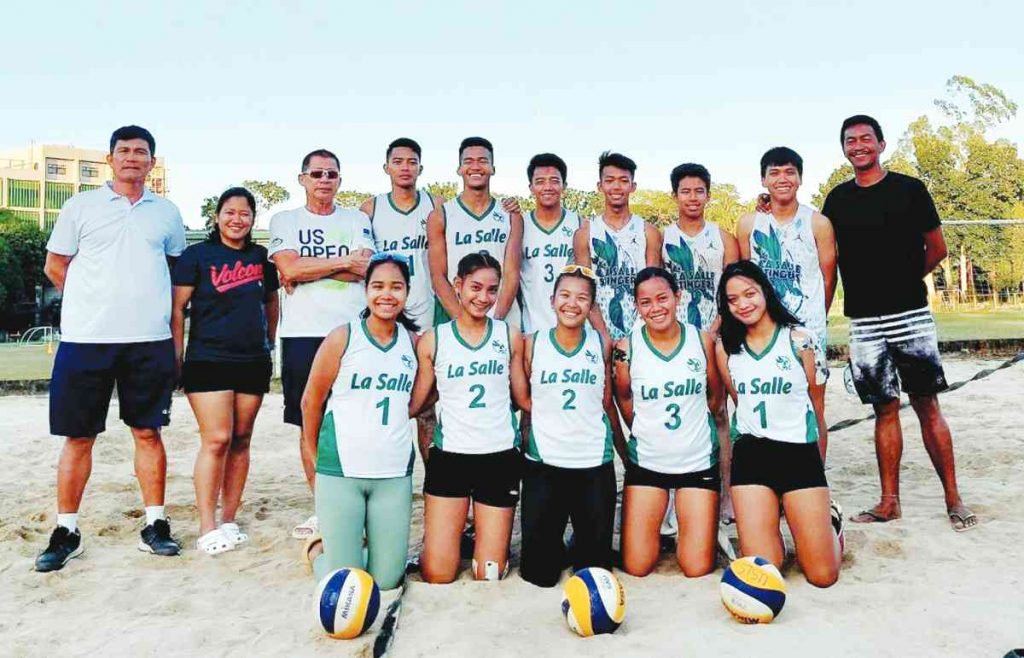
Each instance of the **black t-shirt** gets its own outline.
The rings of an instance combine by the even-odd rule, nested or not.
[[[924,234],[940,226],[940,220],[933,201],[924,184],[918,179],[890,171],[877,183],[868,187],[859,187],[854,179],[840,184],[829,193],[822,211],[831,221],[834,227],[838,253],[838,263],[845,295],[844,311],[846,316],[854,318],[894,314],[927,306],[927,292],[923,281],[925,257]]]
[[[186,359],[192,361],[225,361],[236,362],[263,359],[269,355],[270,348],[264,303],[279,287],[276,269],[267,258],[267,250],[262,246],[253,244],[239,251],[219,243],[205,241],[188,247],[175,264],[172,280],[174,285],[195,287],[191,299],[190,331]]]

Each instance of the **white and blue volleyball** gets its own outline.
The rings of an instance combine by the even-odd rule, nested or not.
[[[611,572],[602,568],[592,567],[579,570],[567,580],[563,588],[562,611],[570,628],[580,636],[587,637],[599,634],[613,633],[622,623],[625,612],[625,599],[623,586]]]
[[[733,561],[723,574],[720,585],[721,598],[726,609],[740,622],[751,624],[760,623],[769,623],[782,611],[786,598],[786,585],[781,573],[769,560],[755,556],[746,556]]]
[[[380,605],[380,592],[372,577],[365,571],[353,568],[343,568],[334,571],[325,576],[317,586],[314,604],[314,611],[319,625],[328,636],[338,639],[352,639],[362,634],[372,625],[378,613]]]

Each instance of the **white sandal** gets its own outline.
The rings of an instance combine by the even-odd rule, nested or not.
[[[298,539],[305,540],[317,534],[319,530],[318,519],[316,515],[310,517],[303,523],[294,527],[291,534],[293,538]]]
[[[232,543],[235,547],[248,541],[249,537],[246,533],[242,532],[238,524],[234,522],[221,523],[220,529],[222,533],[228,541]]]
[[[216,555],[235,549],[235,544],[218,528],[199,537],[196,541],[196,549],[210,556]]]

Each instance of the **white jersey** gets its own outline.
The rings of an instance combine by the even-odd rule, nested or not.
[[[585,330],[579,345],[571,352],[564,351],[555,341],[554,328],[535,333],[533,338],[530,379],[532,408],[530,433],[526,445],[526,455],[529,459],[562,468],[592,468],[611,461],[613,453],[611,427],[603,406],[605,383],[605,366],[600,336],[595,330]]]
[[[818,435],[816,416],[809,396],[807,380],[802,361],[793,344],[790,328],[779,326],[768,345],[760,354],[754,354],[744,342],[739,353],[728,356],[729,373],[737,394],[737,406],[732,418],[732,435],[736,436],[745,434],[790,443],[809,443],[817,441]]]
[[[391,193],[375,196],[373,213],[370,219],[376,250],[401,253],[410,259],[411,282],[405,312],[408,317],[416,322],[420,330],[429,329],[433,324],[435,298],[432,291],[428,261],[426,224],[428,216],[434,208],[433,198],[426,192],[417,190],[417,201],[413,208],[408,211],[399,210],[394,204]]]
[[[557,321],[551,305],[554,283],[562,268],[573,261],[573,237],[580,224],[580,218],[576,213],[563,208],[559,222],[549,230],[540,226],[532,211],[524,219],[523,250],[519,295],[522,303],[523,325],[524,332],[531,333],[554,327]]]
[[[826,325],[824,279],[821,272],[816,243],[812,228],[813,208],[801,204],[794,218],[782,225],[770,214],[756,213],[750,236],[750,248],[751,260],[760,266],[771,282],[783,305],[814,335],[822,355],[825,353]]]
[[[603,215],[594,216],[590,221],[590,257],[599,280],[597,296],[597,302],[612,339],[617,340],[629,335],[637,318],[633,292],[634,282],[637,273],[646,266],[646,242],[645,221],[635,213],[621,229],[615,230],[606,224]]]
[[[666,268],[677,280],[681,293],[681,300],[677,310],[677,319],[681,322],[692,324],[701,330],[707,330],[717,316],[716,292],[722,274],[725,250],[720,228],[714,223],[705,221],[701,231],[692,237],[683,232],[675,222],[664,230],[662,258]]]
[[[477,347],[470,346],[459,333],[455,320],[444,323],[435,328],[435,343],[434,366],[438,395],[436,428],[433,441],[435,446],[447,452],[470,454],[494,453],[511,449],[518,445],[518,429],[511,411],[509,327],[504,321],[488,319],[487,330]]]
[[[661,473],[676,474],[697,472],[708,469],[718,462],[717,430],[707,403],[707,359],[699,331],[691,325],[681,324],[680,343],[670,355],[663,355],[651,343],[645,326],[631,335],[629,368],[634,410],[634,417],[631,429],[632,435],[627,444],[629,459],[638,466]]]
[[[317,215],[303,207],[277,213],[270,220],[271,242],[267,252],[271,258],[280,251],[291,250],[297,252],[300,257],[331,258],[348,255],[362,249],[374,250],[371,226],[368,217],[360,211],[336,206],[331,215]],[[291,293],[283,295],[279,336],[283,338],[298,337],[323,337],[339,326],[355,320],[366,305],[364,281],[352,282],[341,281],[331,278],[323,278],[315,281],[299,283]]]
[[[369,333],[364,320],[350,323],[348,343],[341,359],[341,366],[331,390],[319,435],[316,465],[316,471],[327,475],[362,478],[391,478],[411,475],[414,455],[408,410],[416,369],[416,355],[409,333],[399,325],[391,342],[386,345],[379,344]]]
[[[511,230],[511,217],[493,197],[488,208],[479,216],[474,214],[464,205],[459,195],[442,205],[445,227],[447,262],[447,272],[449,281],[454,283],[457,273],[459,261],[467,254],[485,252],[494,257],[503,267],[502,277],[513,274],[504,272],[504,261],[507,243]],[[506,318],[509,324],[518,328],[521,322],[518,304],[514,302]],[[449,319],[441,304],[437,303],[436,307],[438,323]]]

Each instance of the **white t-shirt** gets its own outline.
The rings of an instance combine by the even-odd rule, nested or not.
[[[65,280],[61,318],[62,341],[77,343],[134,343],[170,339],[171,283],[166,256],[179,256],[186,247],[184,225],[179,211],[173,203],[145,189],[141,198],[134,204],[114,191],[108,184],[96,189],[74,195],[64,204],[47,245],[47,250],[55,254],[72,257]]]
[[[267,255],[272,259],[276,253],[287,250],[296,251],[300,257],[329,258],[344,256],[362,249],[374,250],[370,219],[358,210],[335,207],[332,215],[317,215],[303,207],[277,213],[270,220],[271,242]],[[335,328],[355,320],[366,305],[364,282],[340,281],[329,277],[318,280],[298,284],[293,291],[283,297],[281,323],[279,334],[282,338],[301,337],[323,337]]]

